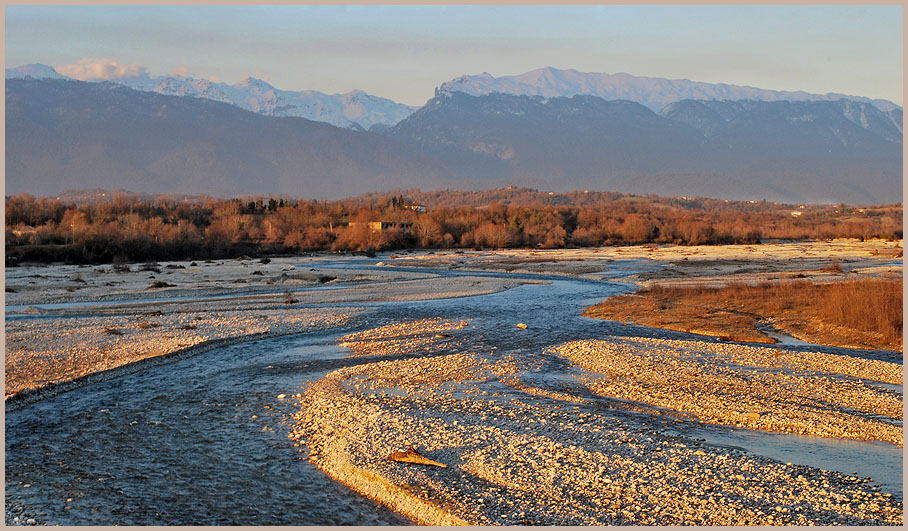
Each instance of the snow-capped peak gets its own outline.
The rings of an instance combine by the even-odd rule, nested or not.
[[[69,80],[73,79],[58,73],[53,67],[42,64],[29,64],[5,70],[5,79],[12,79],[30,77],[36,79],[65,79]]]
[[[248,76],[233,86],[240,88],[254,88],[259,89],[270,90],[275,88],[267,82],[260,79]]]
[[[312,90],[296,91],[279,90],[264,80],[249,76],[232,85],[179,74],[163,76],[152,76],[145,73],[139,76],[114,78],[103,80],[139,90],[175,96],[204,98],[235,105],[257,113],[274,116],[290,116],[325,122],[340,127],[367,129],[377,124],[391,126],[410,115],[416,108],[369,94],[358,89],[342,94],[331,95]],[[73,79],[59,74],[50,65],[32,64],[6,70],[6,78]]]
[[[889,101],[834,93],[824,94],[811,94],[801,91],[780,91],[761,89],[753,87],[691,81],[686,79],[673,79],[637,76],[625,73],[612,74],[580,71],[573,69],[564,70],[549,66],[513,76],[494,77],[485,72],[479,75],[462,75],[442,84],[438,89],[438,93],[461,92],[476,96],[497,93],[551,97],[569,97],[577,95],[591,95],[610,100],[624,99],[637,102],[658,112],[668,104],[685,99],[708,100],[751,100],[774,101],[783,100],[794,101],[846,99],[871,103],[885,112],[901,107]]]

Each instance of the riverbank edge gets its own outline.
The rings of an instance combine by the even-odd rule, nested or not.
[[[368,469],[356,466],[349,460],[345,460],[333,454],[330,462],[320,462],[318,468],[335,481],[409,519],[421,526],[468,526],[472,524],[442,509],[428,500],[424,500],[391,482],[383,476]]]
[[[420,526],[466,526],[475,525],[461,518],[430,501],[422,498],[397,485],[379,471],[354,464],[352,457],[341,440],[328,437],[316,444],[300,441],[307,446],[312,454],[309,459],[312,464],[333,480],[407,518]],[[305,405],[303,411],[320,403],[326,403],[335,406],[345,397],[350,398],[351,394],[345,390],[343,381],[345,372],[341,369],[330,372],[322,378],[309,384],[299,405]],[[395,356],[390,359],[401,359]]]
[[[71,380],[49,383],[39,387],[25,389],[5,398],[5,410],[7,414],[18,410],[28,405],[78,389],[140,372],[150,368],[183,360],[221,348],[258,340],[330,330],[330,328],[307,331],[263,332],[225,338],[210,339],[189,347],[127,363],[117,367],[87,374]]]
[[[130,362],[120,366],[89,373],[70,380],[48,383],[41,386],[24,389],[5,397],[5,412],[9,413],[33,403],[81,388],[139,372],[155,366],[178,361],[202,354],[211,350],[245,342],[291,335],[327,331],[341,326],[274,332],[259,332],[224,338],[209,339],[188,347]],[[431,296],[419,298],[418,301],[444,299],[454,299],[499,293],[511,288],[507,286],[491,287],[488,292],[446,294],[440,297]],[[266,297],[274,293],[252,293],[236,298],[240,299]],[[545,281],[518,280],[517,285],[536,283],[545,283]],[[383,299],[375,299],[366,301],[346,301],[354,305],[358,302],[375,302]],[[417,280],[434,280],[434,276],[426,274],[426,278]],[[392,297],[392,301],[398,300],[405,301],[405,298],[396,299]],[[292,292],[302,291],[306,292],[306,288]],[[360,286],[353,285],[348,288],[355,288]],[[131,305],[136,303],[125,303]]]

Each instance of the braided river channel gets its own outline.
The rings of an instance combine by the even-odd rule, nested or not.
[[[704,337],[580,317],[582,309],[615,294],[632,291],[632,286],[615,282],[542,275],[421,268],[411,270],[436,275],[439,283],[454,282],[464,275],[540,281],[492,294],[425,301],[355,303],[366,309],[343,326],[326,331],[243,342],[59,394],[16,409],[7,408],[5,428],[6,522],[72,525],[405,525],[412,522],[334,481],[311,464],[288,437],[287,420],[295,405],[276,396],[301,392],[305,385],[336,369],[376,361],[372,358],[355,358],[337,344],[337,338],[348,333],[421,318],[468,319],[478,332],[457,350],[516,356],[574,340],[625,336],[712,341]],[[698,423],[682,419],[659,431],[711,445],[730,446],[785,462],[868,476],[882,489],[902,499],[902,449],[894,445],[763,432]],[[566,389],[588,401],[581,408],[619,416],[623,422],[655,425],[647,412],[599,407],[602,400],[566,374],[572,370],[568,361],[549,356],[551,367],[541,372],[534,386],[556,390]],[[782,348],[798,351],[814,350],[901,363],[901,353],[843,349],[810,345],[787,345]],[[351,258],[298,264],[299,268],[375,270],[377,259]],[[620,276],[647,267],[643,262],[615,262],[612,276]],[[428,351],[407,357],[452,353]],[[515,322],[526,323],[526,331],[515,328]]]

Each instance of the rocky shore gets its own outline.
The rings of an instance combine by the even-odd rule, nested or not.
[[[828,241],[767,242],[755,245],[721,245],[699,246],[649,245],[576,249],[530,250],[524,249],[422,253],[407,255],[385,262],[389,266],[424,267],[557,275],[594,279],[609,279],[646,286],[661,284],[681,285],[692,284],[723,285],[731,280],[756,283],[789,280],[797,275],[819,282],[840,280],[855,275],[874,275],[901,274],[901,264],[892,264],[902,258],[902,241],[838,239]],[[834,259],[842,266],[842,271],[833,270],[828,267]],[[623,267],[635,270],[621,275]]]
[[[481,525],[901,525],[902,503],[863,478],[777,461],[666,434],[655,427],[631,423],[583,403],[533,393],[512,384],[525,381],[535,365],[531,361],[462,353],[372,363],[335,371],[296,396],[299,405],[288,436],[299,441],[304,455],[335,479],[425,525],[475,524]],[[387,457],[412,446],[429,459],[445,464],[445,468],[396,462]],[[380,340],[372,352],[380,352]]]
[[[835,254],[848,269],[884,275],[901,246],[888,242],[815,243],[727,248],[646,248],[587,250],[423,253],[383,260],[382,270],[331,266],[337,257],[292,258],[133,266],[126,273],[103,267],[52,266],[11,268],[7,273],[6,370],[7,410],[52,394],[233,343],[277,335],[348,327],[338,343],[363,363],[334,371],[298,391],[274,393],[300,454],[336,480],[424,525],[903,525],[903,502],[867,477],[781,462],[685,435],[673,426],[723,426],[902,445],[902,366],[896,363],[813,352],[693,340],[577,335],[550,341],[531,320],[517,314],[507,328],[548,348],[495,347],[479,352],[482,335],[502,331],[470,313],[396,322],[376,312],[369,314],[373,328],[360,330],[360,319],[378,301],[414,301],[500,292],[528,281],[468,275],[469,269],[518,272],[643,283],[675,279],[778,278],[814,265],[818,276],[840,274],[821,270]],[[468,272],[455,278],[399,270],[394,265],[444,267]],[[22,507],[7,507],[7,523],[42,522]],[[442,467],[390,459],[411,448]]]
[[[779,349],[730,344],[636,338],[617,338],[608,340],[571,342],[555,350],[589,372],[583,376],[589,388],[599,395],[642,403],[691,415],[704,422],[762,430],[840,438],[881,441],[902,446],[902,395],[878,383],[902,384],[902,368],[899,364],[812,352],[788,352]]]
[[[398,355],[424,351],[436,351],[442,348],[454,348],[463,344],[460,339],[451,335],[453,331],[461,329],[469,325],[467,321],[450,321],[440,318],[433,318],[392,324],[360,332],[352,333],[341,337],[338,341],[341,346],[352,350],[355,356],[388,355]]]
[[[5,375],[7,407],[17,407],[46,396],[143,368],[154,358],[156,363],[181,358],[219,346],[267,337],[316,331],[342,326],[363,310],[356,303],[462,297],[504,290],[521,283],[492,278],[470,277],[456,283],[439,283],[437,275],[394,271],[361,271],[295,267],[300,258],[284,258],[267,261],[241,260],[201,263],[173,263],[124,266],[127,271],[117,272],[113,266],[86,267],[61,265],[17,267],[6,271],[7,302]]]
[[[34,391],[53,384],[56,389],[65,389],[60,384],[84,379],[90,375],[104,373],[110,376],[118,375],[109,371],[152,358],[192,355],[215,347],[253,339],[332,328],[347,322],[359,310],[352,308],[338,308],[332,311],[297,309],[291,310],[262,308],[254,312],[230,309],[230,302],[221,302],[216,305],[197,304],[195,309],[184,308],[163,312],[155,304],[134,308],[132,314],[85,317],[64,317],[7,321],[6,329],[6,397],[26,391]]]

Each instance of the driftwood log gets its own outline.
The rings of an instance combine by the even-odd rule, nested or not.
[[[415,448],[411,447],[403,452],[398,451],[391,453],[388,457],[389,460],[408,463],[435,466],[446,468],[445,464],[432,460],[422,455]]]

